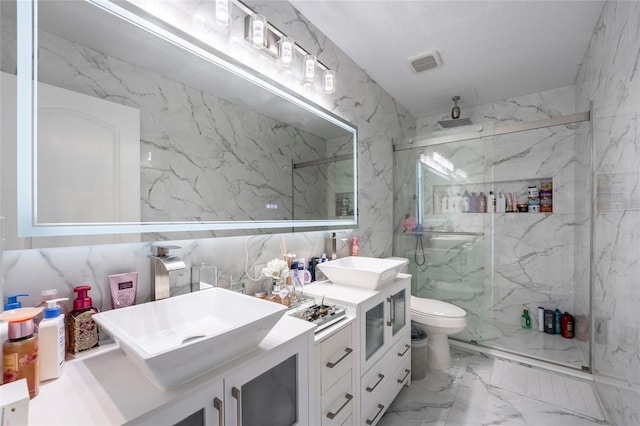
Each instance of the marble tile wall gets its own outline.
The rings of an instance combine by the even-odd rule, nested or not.
[[[336,93],[319,98],[313,93],[307,95],[334,113],[358,126],[359,188],[358,198],[360,209],[358,229],[338,231],[340,255],[348,255],[348,248],[343,240],[356,233],[361,239],[361,255],[387,257],[392,253],[393,180],[392,163],[392,144],[405,139],[415,131],[415,119],[329,40],[287,2],[282,1],[251,2],[251,6],[264,15],[277,27],[294,38],[338,73]],[[93,294],[95,305],[102,309],[110,308],[107,280],[109,274],[126,271],[137,270],[140,274],[138,302],[149,300],[149,243],[85,246],[32,250],[10,250],[4,252],[4,275],[3,294],[27,291],[33,295],[25,300],[25,305],[38,303],[40,290],[47,288],[57,288],[62,295],[69,295],[73,287],[87,280],[94,284]],[[263,264],[280,253],[280,240],[285,239],[288,250],[302,257],[322,255],[326,232],[303,232],[271,235],[179,240],[175,243],[183,248],[175,252],[189,265],[204,262],[216,265],[225,273],[248,282],[248,291],[253,292],[268,285],[264,279],[253,283],[247,278],[254,275],[254,265]],[[232,54],[230,45],[221,43],[222,48],[230,49],[224,53]]]
[[[575,136],[579,129],[588,128],[588,124],[583,123],[480,138],[396,153],[396,254],[403,254],[413,260],[415,249],[414,240],[401,233],[401,221],[406,213],[415,214],[417,190],[415,180],[419,154],[437,152],[467,174],[468,178],[449,181],[421,166],[424,221],[425,226],[435,226],[439,229],[484,233],[484,237],[462,237],[444,244],[433,238],[425,238],[427,260],[424,266],[410,265],[415,273],[413,291],[425,297],[438,297],[464,307],[470,314],[469,328],[457,337],[467,340],[499,339],[519,328],[522,309],[531,311],[533,327],[537,326],[536,309],[541,306],[575,312],[574,293],[587,293],[589,280],[577,282],[576,271],[585,269],[584,264],[575,264],[574,259],[579,228],[583,228],[588,224],[576,221],[575,195],[587,182],[585,175],[580,183],[576,179],[576,167],[586,161],[576,155]],[[543,178],[553,178],[553,214],[459,214],[453,215],[433,214],[440,191],[465,192],[515,192],[525,200],[527,185],[539,185]],[[478,128],[489,129],[500,125],[531,121],[575,113],[574,86],[568,86],[462,110],[462,117],[470,117]],[[437,137],[445,134],[466,133],[470,129],[440,130],[436,122],[447,117],[435,116],[418,120],[416,139]]]
[[[638,124],[640,120],[640,2],[613,1],[607,2],[576,80],[576,104],[583,109],[592,99],[594,103],[593,124],[593,139],[595,146],[594,178],[597,186],[594,241],[593,338],[593,367],[598,390],[615,424],[635,425],[640,423],[640,319],[637,308],[640,298],[640,196],[640,133]]]

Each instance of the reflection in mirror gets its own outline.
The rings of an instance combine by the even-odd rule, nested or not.
[[[348,123],[273,82],[261,79],[237,62],[196,39],[126,2],[75,2],[53,1],[31,2],[2,2],[2,85],[3,121],[3,214],[8,217],[5,232],[9,248],[27,248],[19,237],[32,237],[33,246],[187,238],[270,230],[316,229],[356,225],[356,129]],[[28,40],[34,36],[38,59],[32,63]],[[37,15],[38,31],[31,29],[31,14]],[[17,167],[4,167],[18,156]],[[30,85],[32,68],[38,82]],[[18,112],[7,120],[7,110]],[[34,105],[26,103],[34,92]],[[20,222],[16,224],[15,203]]]

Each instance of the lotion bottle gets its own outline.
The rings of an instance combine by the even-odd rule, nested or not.
[[[99,340],[98,327],[92,318],[93,314],[98,313],[98,309],[92,306],[92,300],[86,293],[92,288],[88,285],[74,287],[74,292],[78,293],[77,297],[74,301],[73,308],[66,320],[69,339],[68,351],[70,355],[75,355],[81,352],[98,346]]]
[[[30,399],[33,399],[39,393],[39,369],[38,336],[35,332],[35,327],[33,318],[42,311],[42,308],[18,308],[6,311],[0,314],[0,320],[8,322],[8,340],[3,343],[3,383],[9,383],[22,379],[26,379],[29,392]]]
[[[358,237],[353,237],[352,241],[351,250],[351,256],[359,256],[359,241]]]
[[[64,366],[66,352],[65,341],[65,316],[62,312],[61,307],[56,303],[67,300],[67,298],[59,298],[46,301],[47,306],[43,312],[43,318],[39,326],[40,366],[40,370],[39,381],[42,382],[60,377]]]

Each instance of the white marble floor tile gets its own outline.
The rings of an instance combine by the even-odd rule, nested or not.
[[[424,379],[412,382],[411,386],[403,389],[378,424],[382,426],[400,426],[411,425],[432,426],[501,425],[536,426],[540,425],[583,426],[609,424],[548,403],[535,398],[494,386],[491,381],[510,372],[513,376],[508,379],[516,388],[532,395],[539,395],[550,391],[565,392],[567,399],[574,409],[598,402],[589,399],[589,393],[578,383],[557,381],[554,376],[564,379],[564,376],[552,374],[542,377],[540,373],[549,374],[545,371],[524,367],[524,373],[512,367],[519,365],[499,360],[494,371],[494,359],[481,355],[454,350],[453,355],[454,366],[445,371],[429,371]]]

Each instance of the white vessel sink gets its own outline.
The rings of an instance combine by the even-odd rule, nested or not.
[[[359,287],[367,289],[376,290],[384,287],[392,283],[397,275],[407,263],[407,260],[364,257],[358,256],[352,256],[329,261],[324,263],[318,264],[318,268],[322,271],[331,282],[338,284]]]
[[[256,348],[263,339],[284,314],[287,307],[220,288],[213,288],[167,299],[95,314],[92,318],[115,339],[125,353],[140,369],[147,378],[162,389],[172,388]]]

